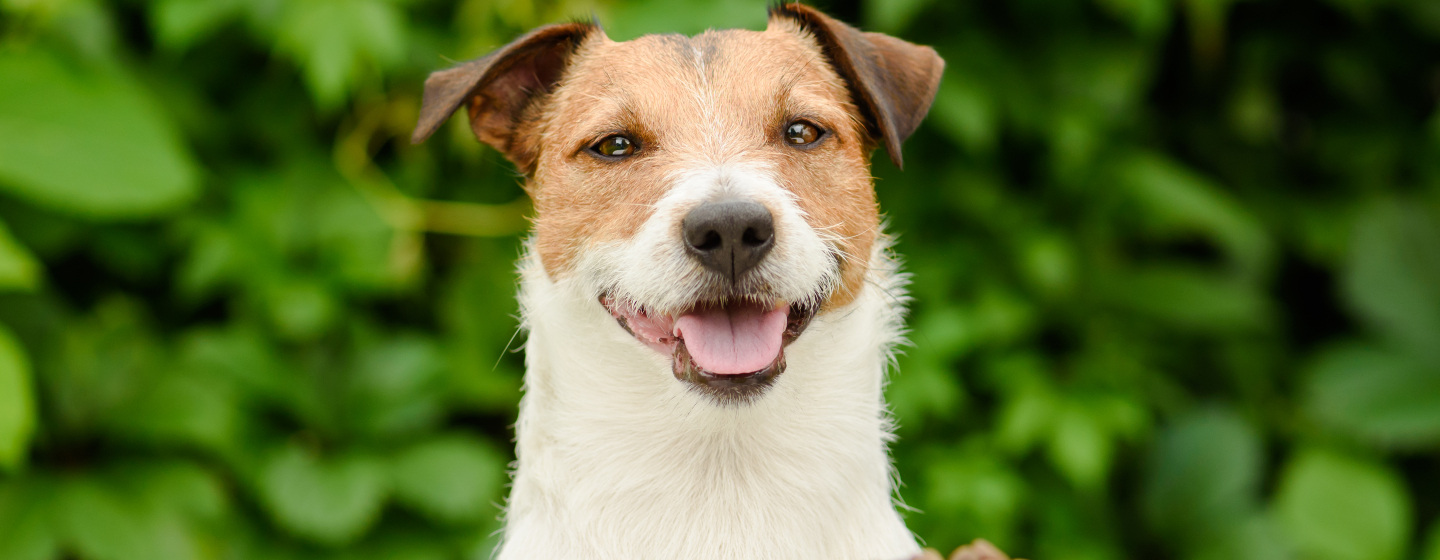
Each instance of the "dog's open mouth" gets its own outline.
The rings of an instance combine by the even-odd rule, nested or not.
[[[799,337],[814,316],[814,306],[767,300],[739,299],[699,304],[683,312],[672,315],[650,313],[644,307],[606,294],[599,299],[621,326],[646,345],[672,358],[672,371],[677,379],[689,382],[719,398],[749,397],[764,391],[785,368],[785,347]]]

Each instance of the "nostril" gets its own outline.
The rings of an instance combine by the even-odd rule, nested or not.
[[[768,231],[762,231],[757,228],[746,228],[741,237],[741,242],[745,245],[753,247],[765,244],[770,241],[772,234]]]
[[[721,247],[723,243],[720,233],[713,230],[706,231],[698,243],[692,243],[692,247],[700,251],[712,251]]]

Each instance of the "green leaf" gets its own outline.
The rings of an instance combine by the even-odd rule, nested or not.
[[[1428,211],[1418,203],[1392,199],[1379,202],[1364,210],[1356,219],[1342,281],[1342,294],[1351,309],[1385,334],[1433,356],[1440,355],[1440,298],[1440,222],[1433,211]]]
[[[41,265],[28,249],[15,240],[3,223],[0,221],[0,290],[14,289],[29,290],[35,288],[41,276]]]
[[[290,444],[276,452],[262,468],[259,490],[262,502],[279,525],[297,536],[319,543],[333,546],[350,543],[362,536],[377,519],[387,493],[386,474],[381,463],[367,456],[318,457],[298,445]]]
[[[32,202],[66,212],[94,218],[131,218],[148,216],[177,209],[196,195],[198,184],[197,170],[175,129],[154,100],[130,78],[112,69],[70,67],[38,50],[7,49],[0,52],[0,106],[0,189]]]
[[[146,386],[160,368],[162,349],[144,316],[146,311],[133,300],[117,297],[96,304],[87,317],[77,319],[66,325],[62,341],[54,354],[46,355],[56,367],[46,368],[48,416],[64,430],[85,433],[101,432],[114,419],[111,415],[129,404],[138,391]]]
[[[1249,512],[1230,521],[1231,528],[1224,534],[1208,539],[1202,535],[1197,535],[1190,540],[1191,553],[1185,557],[1193,560],[1233,560],[1241,558],[1248,560],[1293,560],[1294,556],[1277,525],[1271,517],[1258,512]]]
[[[1440,521],[1435,521],[1428,532],[1425,549],[1420,556],[1420,560],[1440,560]]]
[[[637,0],[629,2],[616,3],[604,19],[606,35],[616,40],[630,40],[643,34],[664,33],[677,33],[692,35],[711,29],[733,28],[762,29],[766,26],[766,3],[759,0],[734,0],[726,2],[716,2],[704,0]],[[682,13],[685,17],[675,17]]]
[[[498,512],[493,504],[502,497],[500,491],[505,480],[506,462],[502,454],[483,441],[462,435],[444,435],[419,443],[403,452],[394,459],[391,469],[396,498],[404,503],[438,520],[450,523],[468,522]]]
[[[1428,446],[1440,441],[1440,368],[1397,352],[1361,344],[1351,344],[1325,352],[1316,360],[1306,387],[1305,408],[1317,418],[1329,425],[1377,444],[1413,447]]]
[[[1053,429],[1058,401],[1049,388],[1032,382],[1009,396],[1000,411],[995,436],[1000,447],[1014,454],[1025,453]]]
[[[1154,449],[1144,487],[1143,504],[1146,520],[1161,533],[1176,539],[1190,539],[1189,545],[1201,545],[1225,534],[1239,532],[1246,513],[1257,507],[1258,487],[1263,467],[1263,445],[1256,431],[1245,419],[1226,409],[1211,409],[1189,414],[1178,419],[1162,433]]]
[[[239,17],[242,13],[243,4],[235,0],[161,0],[151,5],[150,18],[158,36],[159,43],[171,50],[184,50],[214,31],[228,21]]]
[[[31,377],[31,368],[24,350],[7,328],[0,324],[0,469],[13,470],[24,464],[37,419]]]
[[[333,108],[343,101],[365,68],[383,68],[397,61],[405,49],[405,17],[390,3],[377,0],[297,0],[286,4],[277,38],[276,48],[297,60],[302,67],[305,79],[318,105],[325,108]]]
[[[430,339],[414,335],[404,335],[366,344],[354,358],[355,366],[347,408],[358,431],[376,437],[401,437],[423,431],[435,424],[443,413],[443,383],[444,363],[440,348]]]
[[[931,0],[868,0],[863,5],[867,30],[895,33],[899,31],[909,24]]]
[[[335,292],[331,291],[320,279],[295,277],[275,284],[265,294],[265,301],[271,320],[281,335],[287,338],[301,340],[317,337],[331,327],[340,311]]]
[[[1073,292],[1078,274],[1076,249],[1061,235],[1050,232],[1037,233],[1025,239],[1018,252],[1017,264],[1025,279],[1036,292],[1049,298],[1056,298],[1069,295]]]
[[[940,130],[970,151],[985,154],[990,152],[996,140],[1000,123],[998,108],[987,92],[976,81],[954,76],[944,80],[934,101],[931,117]]]
[[[62,528],[67,544],[75,549],[87,560],[140,560],[155,559],[160,550],[152,540],[153,534],[147,526],[150,520],[130,501],[108,488],[96,477],[87,476],[65,480],[58,493],[55,506],[58,526]]]
[[[1203,234],[1210,237],[1219,244],[1243,270],[1254,272],[1268,264],[1272,251],[1271,241],[1265,229],[1250,211],[1212,181],[1179,163],[1159,154],[1142,152],[1120,160],[1119,179],[1142,210],[1141,215],[1158,234],[1169,235]]]
[[[1091,491],[1101,488],[1109,472],[1113,456],[1114,440],[1103,420],[1079,403],[1072,402],[1063,405],[1055,418],[1047,450],[1051,462],[1072,484],[1081,489]]]
[[[1331,451],[1311,449],[1299,452],[1282,473],[1274,511],[1280,525],[1303,558],[1319,560],[1393,560],[1403,557],[1409,540],[1412,512],[1408,491],[1404,484],[1392,470],[1382,465],[1357,459]]]
[[[226,449],[231,444],[243,421],[235,393],[230,386],[203,372],[169,369],[161,377],[121,408],[109,426],[116,433],[145,442],[191,444],[210,449]]]
[[[206,519],[217,519],[227,508],[226,488],[218,476],[202,467],[188,462],[153,460],[144,464],[135,474],[131,486],[142,493],[161,510]]]
[[[1220,333],[1231,332],[1237,329],[1254,330],[1264,325],[1270,312],[1268,302],[1254,286],[1227,276],[1194,267],[1174,265],[1150,265],[1113,278],[1107,285],[1105,294],[1117,305],[1163,322],[1171,328]]]
[[[1152,37],[1163,31],[1168,27],[1170,16],[1170,2],[1166,0],[1097,0],[1098,4],[1113,16],[1129,25],[1142,36]]]
[[[49,503],[53,498],[53,486],[46,479],[19,477],[0,485],[0,557],[9,560],[51,560],[58,555],[59,541],[52,523]]]

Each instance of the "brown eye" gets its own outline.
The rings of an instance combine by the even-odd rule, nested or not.
[[[816,126],[804,121],[796,121],[787,125],[785,132],[786,141],[792,146],[803,147],[813,144],[821,138],[822,133]]]
[[[620,158],[632,155],[636,152],[636,143],[628,137],[621,135],[611,135],[601,140],[591,148],[592,151],[606,157],[613,158]]]

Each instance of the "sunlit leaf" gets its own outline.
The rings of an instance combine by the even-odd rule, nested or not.
[[[293,534],[321,544],[340,545],[352,542],[364,534],[376,520],[388,490],[385,470],[380,462],[368,456],[350,455],[335,457],[319,457],[297,445],[288,445],[275,452],[265,465],[260,475],[259,488],[262,502],[278,524]]]
[[[1047,449],[1050,461],[1074,486],[1087,490],[1097,490],[1102,486],[1108,474],[1113,457],[1114,440],[1103,420],[1078,403],[1071,402],[1062,407],[1055,418]]]
[[[1430,364],[1397,351],[1352,343],[1323,353],[1313,367],[1306,391],[1306,407],[1313,415],[1332,426],[1382,445],[1416,446],[1429,445],[1440,440],[1440,365]]]
[[[298,0],[286,4],[278,33],[277,49],[300,62],[306,82],[318,105],[327,108],[335,107],[342,101],[366,69],[382,69],[394,63],[403,52],[405,37],[404,15],[390,3],[379,0]]]
[[[196,194],[199,176],[174,127],[153,99],[130,78],[114,69],[69,65],[36,50],[22,51],[7,49],[0,52],[0,103],[0,189],[35,203],[70,213],[97,218],[130,218],[153,215],[179,208]]]
[[[1411,501],[1404,483],[1387,467],[1330,451],[1310,449],[1299,452],[1282,473],[1274,507],[1277,520],[1303,557],[1321,560],[1391,560],[1400,558],[1405,554],[1411,527]]]
[[[997,108],[986,91],[974,80],[967,76],[950,76],[944,80],[933,104],[930,117],[939,128],[967,149],[980,153],[988,153],[995,143],[999,125]]]
[[[274,324],[282,336],[293,339],[311,339],[321,334],[333,324],[340,310],[335,299],[336,294],[320,281],[312,278],[292,278],[275,285],[265,293],[267,309]]]
[[[0,324],[0,470],[13,470],[24,464],[29,448],[30,441],[36,426],[36,409],[32,384],[30,362],[24,350],[7,328]]]
[[[485,515],[499,513],[494,504],[498,503],[505,473],[506,461],[500,453],[482,441],[459,435],[437,437],[417,444],[404,451],[394,459],[391,469],[396,499],[441,521],[456,523],[476,520]]]
[[[1058,401],[1048,389],[1032,384],[1009,396],[1000,410],[995,435],[1000,446],[1005,449],[1014,453],[1023,453],[1030,449],[1053,429]]]
[[[163,462],[157,460],[147,463],[133,474],[132,487],[144,493],[155,507],[175,515],[207,519],[217,519],[228,506],[227,490],[219,476],[203,467],[193,463],[177,461]]]
[[[184,534],[178,532],[179,528],[157,517],[152,511],[111,488],[97,476],[67,479],[61,486],[55,499],[56,519],[65,536],[65,542],[87,560],[183,560],[195,554]]]
[[[1017,256],[1019,266],[1029,284],[1041,295],[1049,297],[1057,297],[1070,294],[1075,285],[1077,274],[1077,257],[1075,249],[1063,236],[1048,232],[1037,234],[1024,241]]]
[[[58,552],[59,540],[53,525],[50,505],[53,487],[47,479],[16,477],[0,483],[0,557],[9,560],[52,560]]]
[[[162,0],[152,3],[150,16],[161,44],[172,50],[183,50],[193,45],[204,36],[212,33],[227,21],[240,16],[243,6],[241,2],[234,0]]]
[[[31,252],[14,239],[4,224],[0,222],[0,290],[7,289],[17,289],[28,290],[35,287],[40,278],[41,272],[41,266]]]

